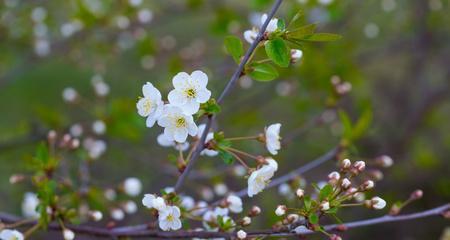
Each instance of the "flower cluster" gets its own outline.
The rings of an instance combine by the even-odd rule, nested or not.
[[[163,137],[160,137],[158,141],[161,145],[169,146],[174,145],[173,140],[177,143],[185,143],[188,136],[196,136],[198,132],[198,128],[192,115],[198,112],[200,108],[200,104],[205,103],[211,98],[211,92],[206,88],[208,81],[208,76],[203,72],[198,70],[189,74],[182,71],[173,77],[172,81],[174,88],[168,95],[168,104],[164,104],[160,91],[154,87],[151,83],[147,83],[142,87],[143,98],[140,98],[136,104],[139,115],[147,118],[146,123],[147,127],[152,127],[155,123],[164,128]]]
[[[158,218],[159,226],[162,230],[166,231],[171,230],[179,230],[182,226],[180,218],[181,214],[179,207],[166,204],[166,202],[164,198],[151,194],[146,194],[142,200],[142,204],[150,209],[154,209],[158,211]]]

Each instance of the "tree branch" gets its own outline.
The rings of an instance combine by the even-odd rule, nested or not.
[[[221,104],[224,99],[229,93],[236,83],[239,78],[242,74],[245,66],[248,61],[262,39],[264,35],[266,29],[270,21],[273,17],[281,4],[283,0],[276,0],[271,10],[268,15],[267,19],[261,27],[257,37],[250,47],[247,51],[234,73],[219,97],[217,101],[218,104]],[[196,162],[201,152],[204,148],[205,139],[211,127],[214,117],[213,115],[208,117],[205,129],[199,141],[202,144],[198,144],[195,150],[184,171],[178,179],[174,187],[176,192],[180,190],[181,187],[184,183]]]
[[[167,238],[171,239],[180,238],[190,238],[194,237],[203,238],[229,238],[237,236],[235,232],[187,231],[177,231],[167,232],[156,230],[144,229],[136,228],[132,226],[110,229],[85,225],[67,225],[66,227],[77,233],[106,238],[115,237],[152,238]],[[395,216],[386,215],[381,217],[364,220],[356,221],[340,224],[332,224],[323,226],[326,231],[337,231],[338,228],[350,229],[367,226],[391,222],[406,221],[428,217],[441,215],[450,210],[450,203],[435,208],[420,212]],[[304,235],[307,235],[315,233],[314,231],[306,230],[296,233],[291,231],[280,231],[269,229],[265,230],[258,230],[246,232],[248,237],[265,237],[269,236],[280,237]],[[0,213],[0,220],[4,223],[12,223],[22,220],[19,218],[10,214]],[[56,223],[51,223],[48,229],[54,231],[61,231],[61,226]],[[31,226],[35,224],[35,222],[31,222],[21,226]]]

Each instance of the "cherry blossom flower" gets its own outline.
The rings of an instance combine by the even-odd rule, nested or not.
[[[130,177],[125,180],[123,184],[124,190],[125,193],[130,196],[136,196],[140,194],[142,189],[142,184],[140,180],[136,178],[132,177]]]
[[[22,233],[16,230],[5,229],[0,232],[0,239],[3,240],[24,240],[24,237]]]
[[[266,186],[267,185],[277,169],[278,169],[278,165],[276,161],[271,158],[265,158],[268,163],[259,169],[252,172],[249,178],[248,179],[248,196],[251,197],[262,191]]]
[[[303,52],[301,50],[297,49],[291,49],[291,53],[290,51],[291,57],[291,62],[294,63],[298,62],[302,57],[303,56]]]
[[[231,195],[227,197],[226,201],[228,204],[228,208],[230,211],[234,213],[238,213],[242,212],[243,209],[242,204],[243,206],[242,200],[241,198],[235,195]]]
[[[252,44],[254,40],[256,40],[259,30],[258,28],[254,27],[250,30],[248,30],[244,32],[244,38],[248,43]],[[270,20],[265,32],[267,33],[271,33],[277,30],[278,26],[278,19],[276,18],[274,18]],[[261,27],[267,19],[268,15],[267,14],[263,14],[261,17],[261,22],[260,20]]]
[[[237,233],[237,238],[240,239],[246,239],[247,235],[247,233],[243,230],[239,230]]]
[[[75,237],[75,233],[69,229],[65,229],[64,228],[63,233],[64,240],[73,240]]]
[[[386,201],[383,199],[377,196],[374,197],[370,200],[371,204],[371,206],[375,209],[383,209],[386,205]]]
[[[194,208],[195,206],[195,202],[193,198],[189,196],[182,196],[181,199],[181,206],[188,211]]]
[[[277,207],[275,211],[275,213],[277,216],[281,216],[285,214],[286,214],[287,207],[284,205],[281,205],[277,206]]]
[[[186,115],[195,114],[199,110],[200,104],[208,101],[212,93],[206,88],[208,81],[208,76],[204,72],[197,70],[189,74],[185,72],[181,72],[174,76],[172,82],[175,89],[168,93],[168,99],[171,104],[175,106],[179,106],[183,111]]]
[[[148,208],[153,208],[158,210],[159,211],[160,211],[166,208],[166,204],[164,199],[162,197],[158,197],[153,194],[145,194],[143,199],[142,200],[142,204]]]
[[[281,126],[280,122],[275,124],[269,125],[270,126],[265,129],[265,141],[267,150],[273,155],[276,155],[281,147],[280,136],[280,130]]]
[[[206,149],[202,150],[201,155],[205,155],[208,156],[213,157],[218,155],[218,152],[214,150]],[[200,139],[203,134],[204,130],[205,130],[206,124],[200,124],[198,127],[198,132],[197,137]],[[208,142],[214,139],[214,134],[213,132],[209,132],[206,137],[205,142]]]
[[[114,209],[112,209],[110,213],[111,218],[117,221],[120,221],[124,219],[125,215],[124,211],[122,209],[116,208]]]
[[[70,103],[74,102],[78,97],[78,93],[75,89],[71,87],[68,87],[64,89],[62,94],[63,98],[64,101]]]
[[[198,133],[198,128],[195,124],[192,116],[184,113],[181,108],[170,104],[164,107],[163,112],[161,116],[158,120],[158,125],[164,128],[164,133],[165,137],[169,140],[173,140],[179,143],[183,143],[186,141],[188,134],[194,136]]]
[[[168,139],[163,132],[162,134],[158,135],[157,140],[158,144],[163,147],[173,147],[177,150],[186,151],[188,148],[189,150],[189,142],[179,143],[173,140]]]
[[[160,228],[165,231],[172,230],[177,230],[181,228],[182,226],[180,219],[180,214],[181,216],[180,209],[176,206],[167,206],[167,207],[159,211],[159,215],[158,219]]]
[[[151,83],[147,82],[142,88],[143,95],[144,97],[138,100],[136,106],[138,110],[138,114],[143,117],[147,117],[146,124],[147,127],[152,127],[160,116],[163,108],[163,103],[162,99],[161,94],[158,89],[155,88]]]
[[[24,198],[22,204],[22,213],[24,217],[29,218],[33,218],[35,219],[39,218],[40,214],[36,210],[36,208],[39,204],[39,199],[38,199],[36,194],[31,192],[27,192],[26,194],[25,192]]]

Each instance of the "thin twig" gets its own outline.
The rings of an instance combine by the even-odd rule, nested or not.
[[[106,238],[117,237],[150,238],[167,238],[171,239],[182,238],[191,238],[195,237],[202,238],[229,238],[237,236],[235,232],[188,231],[172,231],[166,232],[158,230],[151,230],[147,228],[137,228],[133,226],[110,229],[85,225],[66,225],[67,228],[77,233]],[[406,214],[394,216],[387,215],[381,217],[339,224],[332,224],[323,226],[326,231],[335,231],[338,229],[350,229],[367,226],[385,223],[411,220],[440,215],[450,210],[450,204],[444,204],[444,205],[424,211],[410,214]],[[264,237],[268,236],[281,237],[313,234],[314,232],[310,230],[304,230],[299,232],[285,231],[281,231],[270,229],[265,230],[256,230],[247,232],[247,237]],[[8,214],[0,213],[0,220],[5,223],[20,221],[20,218]],[[51,223],[48,228],[49,230],[56,231],[61,231],[61,226],[57,223]],[[35,224],[36,222],[26,224],[29,226]]]
[[[261,27],[257,37],[251,45],[244,56],[238,67],[234,73],[219,97],[217,101],[218,104],[221,104],[224,99],[229,93],[236,83],[239,78],[242,74],[245,66],[248,61],[262,39],[264,35],[266,29],[270,21],[273,17],[281,4],[283,0],[276,0],[265,22]],[[208,117],[205,129],[200,139],[200,144],[196,148],[184,171],[178,179],[175,185],[175,191],[179,191],[196,162],[201,152],[204,148],[205,139],[211,127],[214,117],[212,115]]]

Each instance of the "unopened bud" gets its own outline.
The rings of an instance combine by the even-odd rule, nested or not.
[[[77,138],[73,139],[72,140],[70,144],[70,148],[72,149],[76,149],[80,146],[80,142],[79,139],[75,139]]]
[[[298,221],[300,217],[298,214],[289,214],[286,219],[287,219],[289,223],[294,223]]]
[[[381,181],[384,177],[384,176],[383,172],[377,169],[373,169],[375,170],[372,170],[368,173],[373,179],[377,181]]]
[[[56,131],[54,130],[50,130],[47,135],[48,142],[52,144],[56,141],[57,135]]]
[[[252,221],[250,217],[246,216],[243,218],[242,217],[241,224],[242,226],[246,226],[250,225]]]
[[[26,175],[18,174],[13,174],[15,175],[11,175],[9,179],[10,184],[14,184],[22,182],[26,177],[24,176]]]
[[[333,234],[331,235],[330,236],[330,240],[342,240],[342,239],[339,235]]]
[[[294,63],[299,61],[297,60],[300,60],[303,54],[303,52],[301,50],[297,49],[291,49],[291,53],[290,51],[291,57],[291,62]]]
[[[341,183],[341,187],[344,189],[348,189],[351,185],[351,181],[347,178],[344,178]]]
[[[320,206],[319,205],[321,211],[326,211],[330,209],[330,205],[328,201],[325,201],[321,203]]]
[[[98,211],[90,211],[89,213],[89,217],[94,221],[98,221],[102,220],[103,216],[102,212]]]
[[[401,209],[401,208],[398,204],[394,204],[394,206],[393,204],[389,212],[390,215],[398,215],[400,213]]]
[[[381,198],[376,196],[377,197],[373,197],[371,200],[365,201],[366,207],[367,205],[371,208],[376,209],[382,209],[386,206],[386,202],[385,200]]]
[[[285,214],[287,209],[288,208],[284,205],[280,205],[276,208],[275,213],[277,216],[281,216]]]
[[[257,206],[253,206],[251,209],[251,210],[249,214],[252,218],[253,217],[259,215],[261,213],[261,209]]]
[[[419,189],[415,190],[410,196],[410,197],[412,200],[416,200],[422,198],[423,196],[423,191]]]
[[[64,229],[63,232],[63,234],[64,240],[73,240],[75,237],[75,233],[72,231],[68,229]]]
[[[341,167],[344,169],[346,169],[350,168],[351,164],[351,161],[348,159],[344,159],[341,163]]]
[[[237,238],[240,239],[246,239],[247,235],[247,233],[245,231],[241,230],[240,229],[237,233]]]
[[[362,189],[364,190],[368,190],[373,188],[375,184],[374,183],[372,180],[369,180],[365,181],[362,185]]]
[[[329,182],[334,184],[335,183],[340,179],[340,174],[338,172],[334,171],[335,172],[331,172],[328,176]]]
[[[360,172],[364,171],[365,167],[366,166],[364,161],[356,161],[353,166],[354,166],[355,169]]]
[[[296,195],[300,198],[302,198],[304,195],[304,190],[299,188],[299,189],[296,190]]]
[[[387,168],[392,166],[394,162],[393,161],[391,157],[387,155],[384,155],[377,157],[375,160],[376,163],[382,167]]]
[[[350,195],[356,193],[358,191],[357,188],[352,187],[350,188],[346,191],[347,194]]]

